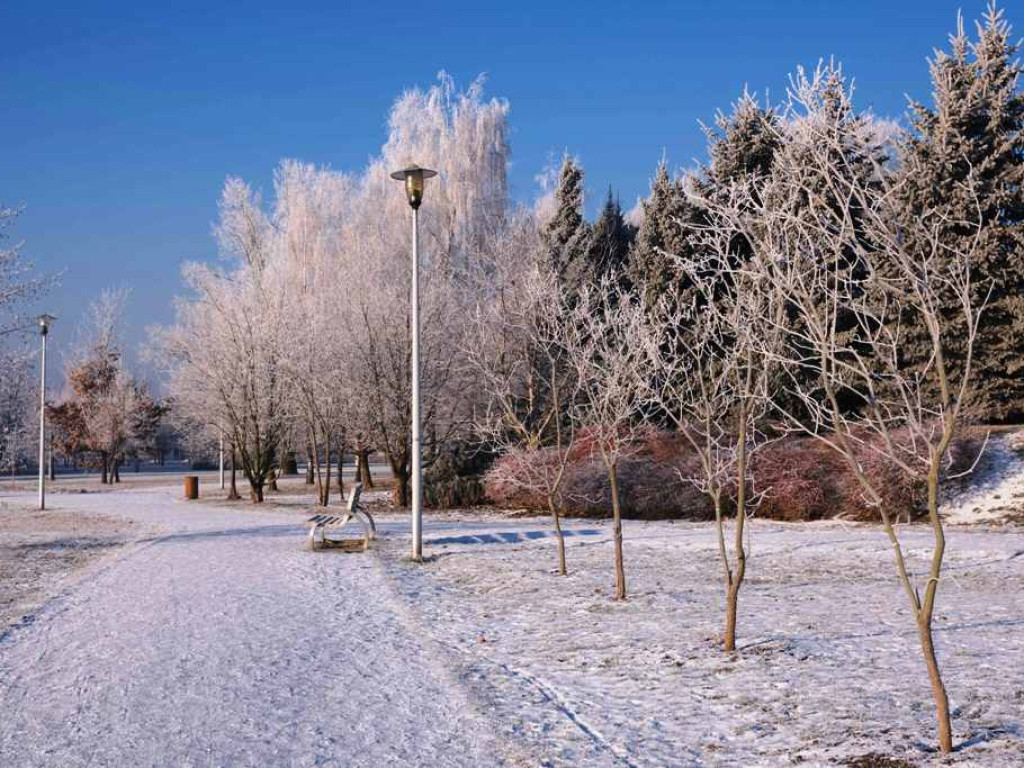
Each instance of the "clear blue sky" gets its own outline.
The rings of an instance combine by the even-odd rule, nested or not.
[[[662,152],[678,167],[703,156],[704,141],[696,122],[729,105],[745,86],[781,97],[793,66],[835,54],[856,81],[859,104],[896,118],[905,111],[905,94],[928,97],[927,58],[953,28],[958,6],[970,22],[984,11],[984,0],[816,2],[728,0],[716,2],[433,2],[229,3],[35,3],[0,0],[0,202],[27,206],[16,232],[33,261],[44,270],[66,269],[62,287],[43,306],[64,319],[54,338],[60,344],[90,298],[106,287],[123,283],[132,288],[130,342],[140,342],[145,324],[170,321],[181,261],[213,257],[210,229],[220,185],[228,174],[239,175],[268,191],[273,167],[286,156],[352,171],[381,146],[388,107],[403,88],[430,84],[443,68],[461,84],[486,71],[489,94],[506,97],[512,104],[513,195],[526,200],[535,193],[534,178],[552,155],[567,150],[582,158],[594,206],[611,183],[627,208],[646,188]],[[1008,6],[1009,19],[1024,30],[1024,14]]]

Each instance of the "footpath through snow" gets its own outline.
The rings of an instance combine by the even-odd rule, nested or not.
[[[316,555],[303,550],[300,516],[182,503],[166,491],[53,496],[53,506],[124,515],[168,531],[132,546],[113,562],[0,638],[0,766],[337,766],[492,765],[507,762],[508,749],[450,676],[436,648],[411,626],[391,597],[378,560],[374,556]]]

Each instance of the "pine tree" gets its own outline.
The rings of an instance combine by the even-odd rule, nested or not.
[[[977,40],[970,41],[960,20],[948,51],[937,51],[930,65],[933,90],[931,107],[918,103],[911,103],[911,132],[903,142],[901,171],[904,183],[903,216],[919,216],[930,210],[945,219],[943,240],[952,243],[973,237],[980,214],[981,230],[972,277],[980,300],[986,295],[990,297],[973,350],[976,384],[972,407],[976,418],[987,421],[1019,420],[1024,414],[1024,244],[1024,95],[1017,89],[1022,67],[1014,60],[1019,46],[1011,40],[1011,28],[993,3],[977,28]],[[930,351],[925,328],[910,326],[903,359],[912,367],[924,364]],[[949,348],[946,356],[953,364],[964,358],[965,346]],[[966,335],[954,332],[947,335],[954,342],[962,342]],[[970,178],[979,201],[967,190]]]
[[[687,198],[681,180],[670,178],[667,164],[663,159],[652,182],[650,196],[642,201],[643,217],[629,254],[629,279],[640,295],[646,307],[650,308],[669,290],[679,291],[679,274],[673,263],[673,256],[685,258],[689,251],[688,232],[685,223],[696,219],[697,211]]]
[[[607,199],[599,217],[592,227],[588,253],[589,267],[593,280],[598,281],[609,275],[616,275],[617,283],[627,285],[627,269],[630,246],[635,234],[634,228],[625,221],[620,206],[614,195],[610,186]]]
[[[543,228],[542,237],[547,265],[556,277],[570,293],[574,293],[589,279],[588,250],[590,236],[589,227],[584,217],[584,172],[572,157],[566,157],[562,165],[558,186],[555,193],[557,209],[554,215]]]

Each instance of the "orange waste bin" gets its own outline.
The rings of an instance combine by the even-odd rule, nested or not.
[[[184,482],[185,498],[188,500],[197,500],[199,497],[199,480],[198,476],[193,476],[189,475],[184,477]]]

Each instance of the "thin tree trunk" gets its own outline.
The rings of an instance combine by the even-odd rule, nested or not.
[[[939,746],[942,753],[950,753],[953,749],[950,713],[947,693],[942,679],[934,646],[931,621],[923,617],[918,622],[919,636],[923,655],[925,660],[936,708]]]
[[[922,651],[927,667],[935,703],[940,751],[944,753],[953,752],[952,733],[948,696],[942,678],[934,646],[933,631],[933,613],[945,548],[945,536],[938,510],[941,461],[945,448],[932,457],[928,480],[928,507],[935,543],[928,582],[923,603],[918,611],[917,620]],[[948,433],[951,440],[952,432],[951,428]]]
[[[565,552],[564,535],[562,530],[559,512],[553,498],[549,494],[548,499],[549,510],[552,515],[555,531],[557,550],[558,568],[558,575],[567,575]]]
[[[230,488],[227,500],[240,500],[240,496],[237,489],[236,476],[236,465],[234,445],[232,443],[230,455]]]
[[[605,460],[611,492],[613,512],[613,533],[615,556],[616,590],[616,600],[622,600],[626,598],[626,586],[623,560],[620,497],[617,476],[617,468],[614,462]]]
[[[325,459],[326,467],[322,484],[320,488],[320,496],[321,506],[326,507],[329,505],[331,478],[331,460],[330,441],[328,437],[326,444],[326,452]]]
[[[337,486],[339,495],[342,501],[344,501],[345,495],[345,487],[343,474],[344,470],[344,450],[343,446],[340,446],[338,452]]]
[[[311,447],[307,447],[307,463],[305,477],[305,485],[314,485],[315,481],[315,463],[316,459]]]
[[[276,469],[271,469],[268,476],[267,483],[267,489],[271,491],[278,491],[277,478]],[[261,491],[261,496],[260,500],[262,501],[262,488]]]
[[[736,562],[736,567],[728,587],[726,613],[727,613],[724,646],[726,652],[734,652],[736,648],[736,638],[738,603],[738,596],[745,577],[746,563],[746,554],[744,544],[744,537],[746,514],[746,468],[747,462],[746,439],[746,413],[741,413],[737,442],[737,461],[736,470],[737,476],[736,517],[734,547]]]

